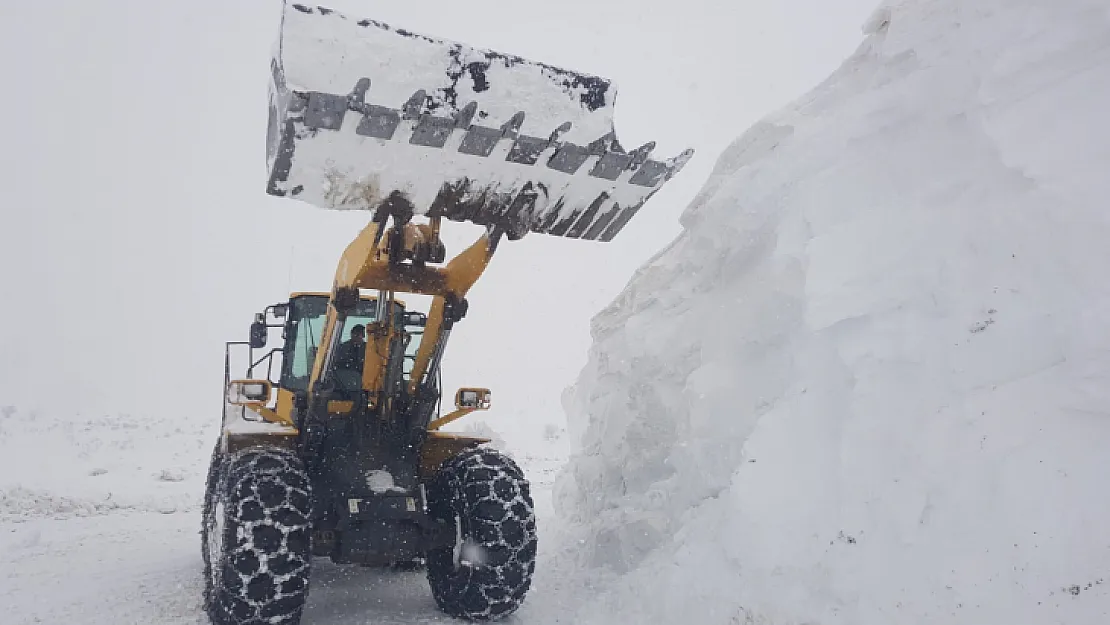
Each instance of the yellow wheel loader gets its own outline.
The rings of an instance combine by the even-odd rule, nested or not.
[[[522,604],[535,567],[537,535],[529,484],[517,463],[479,438],[441,431],[444,424],[491,405],[488,388],[462,388],[454,394],[455,410],[442,415],[440,363],[451,331],[468,313],[467,293],[483,273],[500,242],[518,240],[529,232],[609,242],[644,204],[693,154],[689,150],[669,160],[652,160],[652,143],[628,152],[616,141],[611,115],[616,90],[608,80],[351,17],[320,7],[286,3],[272,60],[267,155],[267,193],[330,210],[365,210],[369,222],[340,256],[330,292],[296,293],[256,314],[247,341],[226,344],[223,424],[208,472],[202,530],[206,611],[215,625],[299,624],[308,592],[313,558],[326,557],[339,564],[390,565],[422,562],[435,601],[446,614],[470,620],[494,620],[509,615]],[[439,233],[449,222],[471,222],[485,227],[476,242],[449,259]],[[245,374],[232,375],[231,353],[243,350],[250,360]]]

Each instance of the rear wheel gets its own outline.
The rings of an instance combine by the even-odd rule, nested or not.
[[[202,533],[205,567],[205,610],[215,625],[297,625],[307,596],[310,565],[310,532],[311,500],[307,476],[299,457],[284,448],[251,448],[226,457],[215,451],[210,469],[205,499]]]
[[[530,586],[535,564],[537,537],[533,505],[528,481],[512,459],[492,449],[470,449],[445,462],[428,489],[428,503],[431,517],[457,522],[457,545],[428,551],[426,563],[428,580],[434,597],[441,610],[453,616],[475,620],[497,620],[519,609]]]

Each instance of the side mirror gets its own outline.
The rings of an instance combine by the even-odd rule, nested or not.
[[[404,315],[403,322],[405,326],[415,326],[422,327],[426,326],[427,317],[424,313],[418,312],[406,312]]]
[[[272,384],[267,380],[234,380],[229,382],[226,399],[229,404],[238,406],[261,405],[269,402],[272,392]]]
[[[266,346],[268,335],[268,329],[264,321],[258,320],[257,319],[251,324],[250,331],[250,346],[255,349],[259,349]]]
[[[286,317],[288,308],[288,304],[276,304],[272,307],[272,311],[275,318],[282,319]]]
[[[457,392],[455,398],[455,404],[457,409],[487,410],[491,407],[491,390],[483,388],[460,388]]]

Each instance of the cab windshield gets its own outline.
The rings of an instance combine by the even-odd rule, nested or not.
[[[291,300],[284,354],[281,386],[292,391],[307,391],[313,365],[319,347],[328,307],[328,297],[323,295],[298,296]],[[363,328],[376,321],[377,299],[360,299],[352,313],[346,319],[339,331],[341,344],[350,341],[352,331],[358,326]],[[422,336],[423,328],[405,326],[405,331],[411,334],[411,338],[405,350],[405,361],[403,367],[404,379],[409,379]],[[404,308],[398,303],[395,308],[399,323],[403,316]]]

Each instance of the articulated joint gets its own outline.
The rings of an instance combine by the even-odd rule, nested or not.
[[[446,257],[446,249],[439,237],[438,227],[434,224],[418,224],[406,223],[396,225],[389,231],[387,241],[387,255],[391,264],[398,264],[407,260],[417,265],[429,263],[433,264],[442,263]]]

